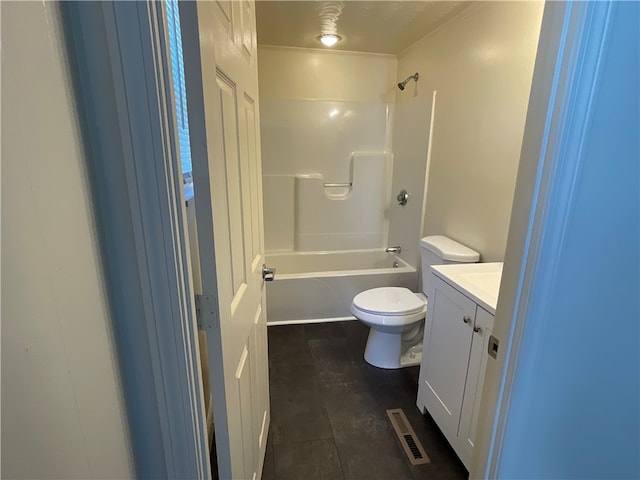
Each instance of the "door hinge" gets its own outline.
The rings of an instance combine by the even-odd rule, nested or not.
[[[216,327],[218,322],[216,297],[214,295],[196,294],[195,296],[196,316],[198,329],[210,329]]]

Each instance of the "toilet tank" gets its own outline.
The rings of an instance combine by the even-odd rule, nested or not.
[[[430,269],[431,265],[435,265],[459,263],[474,263],[479,261],[479,253],[447,237],[438,235],[421,238],[420,243],[422,270],[422,290],[426,295],[428,279],[430,275]]]

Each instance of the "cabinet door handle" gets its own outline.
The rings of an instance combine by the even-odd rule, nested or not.
[[[463,321],[465,324],[469,324],[471,322],[471,318],[469,316],[465,316],[463,317]]]
[[[481,331],[481,327],[477,326],[474,326],[473,330],[477,333]]]

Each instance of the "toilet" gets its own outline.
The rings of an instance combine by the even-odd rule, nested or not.
[[[369,364],[386,369],[396,369],[420,364],[421,360],[425,317],[427,308],[427,296],[423,293],[414,293],[403,287],[381,287],[363,291],[354,297],[351,307],[352,314],[360,321],[371,328],[363,357]],[[423,292],[427,292],[427,284],[430,274],[430,265],[479,262],[479,253],[445,236],[436,235],[423,238],[420,241]]]

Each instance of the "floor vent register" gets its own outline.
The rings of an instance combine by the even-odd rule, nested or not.
[[[402,409],[391,409],[386,411],[387,415],[398,438],[409,460],[412,465],[421,465],[430,463],[430,460],[414,431]]]

